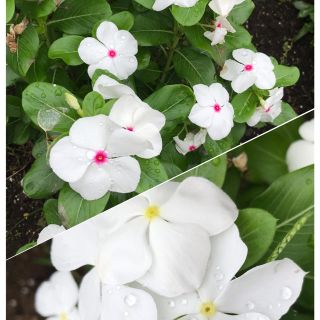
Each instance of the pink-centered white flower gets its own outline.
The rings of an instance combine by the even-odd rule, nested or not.
[[[276,88],[269,91],[269,96],[265,101],[261,99],[261,106],[258,107],[252,116],[246,123],[250,126],[254,126],[260,122],[272,122],[280,115],[282,108],[282,99],[284,94],[283,92],[283,88]]]
[[[139,282],[154,292],[166,296],[171,297],[195,290],[201,285],[211,251],[209,236],[219,234],[231,226],[237,217],[238,211],[232,200],[219,188],[207,180],[199,177],[189,177],[181,183],[169,182],[129,200],[82,224],[71,229],[67,232],[57,236],[53,239],[51,251],[51,259],[53,264],[58,270],[65,271],[73,270],[87,264],[95,266],[103,283],[110,286],[122,285],[135,281]]]
[[[182,140],[177,136],[173,138],[176,144],[176,148],[179,153],[183,155],[185,155],[190,152],[197,150],[201,145],[205,143],[206,136],[207,132],[205,129],[201,129],[198,133],[195,134],[191,132],[187,133],[187,134],[184,140]]]
[[[106,100],[111,99],[115,99],[119,98],[124,95],[135,95],[135,93],[132,88],[119,82],[116,80],[106,75],[101,75],[95,82],[93,87],[93,91],[95,91],[101,94]]]
[[[286,159],[289,171],[294,171],[312,164],[314,163],[314,119],[304,122],[299,129],[299,133],[302,139],[296,141],[291,144],[287,150]]]
[[[95,268],[94,268],[84,276],[80,285],[79,296],[79,311],[81,316],[81,320],[110,320],[108,319],[119,320],[129,319],[138,320],[157,320],[157,309],[154,301],[150,294],[140,289],[133,288],[129,286],[108,286],[101,283]]]
[[[229,14],[236,5],[240,4],[246,0],[213,0],[209,2],[209,7],[217,14],[225,17],[229,15]]]
[[[164,115],[160,112],[151,108],[147,103],[141,101],[138,97],[131,95],[125,95],[118,99],[114,104],[109,114],[109,118],[123,128],[126,129],[129,134],[142,144],[146,145],[146,148],[140,152],[136,153],[139,157],[146,158],[151,158],[159,155],[162,149],[162,139],[160,133],[160,131],[164,125],[166,119]]]
[[[138,161],[130,156],[138,154],[144,151],[148,146],[145,141],[114,123],[106,115],[98,115],[91,117],[87,117],[76,120],[70,129],[69,135],[59,140],[51,149],[49,162],[51,167],[57,176],[63,180],[69,182],[70,187],[81,195],[85,200],[93,200],[101,198],[109,191],[124,193],[135,191],[140,178],[140,167]]]
[[[200,0],[155,0],[155,2],[152,8],[153,10],[157,11],[161,11],[172,5],[174,5],[182,7],[192,7]]]
[[[232,54],[235,60],[230,59],[226,60],[223,68],[220,73],[220,75],[223,79],[231,81],[231,85],[234,91],[238,93],[242,93],[255,84],[259,89],[272,89],[276,83],[276,77],[274,71],[274,67],[271,60],[267,55],[247,49],[235,49]]]
[[[208,266],[206,275],[200,288],[194,292],[170,299],[153,295],[158,307],[158,318],[162,320],[173,320],[177,318],[185,320],[279,320],[289,309],[297,299],[301,291],[304,277],[306,273],[290,259],[285,259],[268,263],[254,268],[237,278],[234,277],[246,259],[247,253],[247,248],[240,238],[237,226],[233,226],[224,232],[211,238],[212,254]]]
[[[214,46],[218,44],[222,44],[225,43],[225,36],[226,36],[228,32],[233,33],[237,32],[236,31],[225,17],[221,16],[218,16],[215,22],[215,29],[212,31],[206,31],[203,35],[211,41],[211,45]]]
[[[77,307],[79,290],[77,285],[70,272],[56,272],[51,275],[49,280],[43,282],[38,288],[35,295],[35,309],[40,315],[47,318],[47,320],[81,320]]]
[[[106,70],[121,80],[127,79],[132,74],[136,71],[138,63],[135,56],[138,51],[138,43],[131,33],[125,30],[119,30],[115,24],[111,22],[103,21],[97,29],[96,34],[97,39],[92,37],[88,37],[81,41],[78,51],[80,57],[85,63],[89,65],[88,70],[89,77],[92,77],[96,69]]]
[[[197,102],[192,109],[189,116],[190,121],[199,126],[206,129],[211,139],[216,140],[222,139],[228,136],[234,124],[233,121],[234,111],[232,106],[229,102],[229,95],[226,89],[220,83],[215,83],[209,86],[207,86],[202,84],[196,85],[193,88]]]

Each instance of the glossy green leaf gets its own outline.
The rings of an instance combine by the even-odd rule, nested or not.
[[[294,85],[299,79],[300,77],[300,72],[298,68],[296,67],[290,67],[282,65],[276,65],[274,71],[274,72],[276,76],[276,86],[279,87],[285,87]]]
[[[61,225],[61,220],[59,216],[58,209],[58,200],[56,199],[48,199],[44,204],[43,209],[43,213],[46,221],[48,225],[51,224]]]
[[[15,8],[15,1],[13,0],[6,0],[6,23],[8,23],[12,18],[14,14]]]
[[[251,0],[245,0],[245,1],[234,7],[232,11],[230,13],[228,17],[229,20],[237,24],[244,24],[248,19],[252,13],[255,7],[254,2]]]
[[[243,123],[249,120],[259,105],[259,100],[257,96],[253,91],[249,90],[242,93],[235,95],[231,103],[234,109],[234,119],[236,122]]]
[[[174,17],[178,23],[184,26],[190,26],[194,25],[200,21],[205,12],[205,10],[209,0],[199,0],[193,7],[187,8],[179,6],[173,5],[172,8],[172,13]]]
[[[83,113],[84,111],[84,116],[92,116],[100,114],[106,114],[106,110],[104,98],[97,92],[93,91],[86,95],[83,101],[82,107]]]

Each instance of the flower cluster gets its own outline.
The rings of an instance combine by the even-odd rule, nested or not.
[[[36,308],[41,315],[61,319],[101,320],[108,319],[173,320],[177,318],[216,320],[233,318],[257,320],[268,319],[279,320],[297,299],[301,291],[305,272],[289,259],[274,261],[254,268],[237,278],[234,278],[246,259],[248,251],[247,247],[240,237],[238,229],[234,223],[238,215],[238,209],[231,199],[218,187],[204,178],[190,177],[180,183],[169,182],[155,189],[150,190],[54,238],[51,249],[51,260],[57,271],[50,280],[40,285],[36,295]],[[83,278],[77,296],[78,289],[68,272],[90,264],[92,268]]]

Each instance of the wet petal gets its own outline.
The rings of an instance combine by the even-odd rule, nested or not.
[[[108,52],[106,47],[100,42],[98,40],[89,37],[82,40],[79,46],[78,51],[80,58],[87,64],[96,64],[100,62],[104,57],[106,57]]]

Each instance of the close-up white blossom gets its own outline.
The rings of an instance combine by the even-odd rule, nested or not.
[[[242,93],[255,84],[260,89],[272,89],[276,83],[276,77],[274,71],[274,66],[270,58],[263,53],[257,52],[243,48],[234,50],[232,54],[235,60],[230,59],[226,60],[222,70],[221,69],[220,75],[224,80],[232,81],[231,84],[233,90],[238,93]]]
[[[193,88],[197,102],[192,109],[189,116],[190,121],[202,128],[206,129],[212,140],[220,140],[228,136],[234,124],[233,122],[234,112],[233,108],[229,101],[229,95],[226,89],[219,83],[215,83],[209,86],[207,86],[202,84],[196,85]]]
[[[182,7],[192,7],[200,0],[155,0],[155,2],[153,5],[152,9],[156,11],[161,11],[172,5],[174,5]]]
[[[47,318],[47,320],[81,320],[78,310],[76,306],[78,301],[79,290],[77,285],[71,274],[72,273],[57,271],[51,275],[50,279],[41,283],[36,292],[35,297],[35,307],[37,312],[42,316]]]
[[[211,250],[209,237],[221,233],[232,225],[237,217],[238,211],[232,200],[222,190],[206,179],[198,177],[189,177],[180,183],[174,182],[168,182],[109,210],[88,222],[74,228],[64,234],[59,235],[53,239],[51,254],[52,263],[58,270],[67,271],[73,270],[87,264],[96,266],[101,280],[105,284],[115,286],[137,281],[155,292],[162,295],[171,297],[195,290],[200,286],[204,275]]]
[[[299,133],[302,139],[296,141],[291,144],[287,150],[286,159],[289,171],[294,171],[314,163],[314,119],[307,121],[302,124],[299,129]]]
[[[93,90],[101,94],[106,100],[111,99],[115,99],[119,98],[124,95],[135,95],[135,93],[132,88],[119,82],[116,80],[106,75],[101,75],[96,81],[93,87]]]
[[[160,131],[164,125],[166,120],[165,116],[160,112],[151,108],[147,103],[141,101],[138,97],[130,95],[123,96],[115,102],[110,112],[109,117],[111,120],[123,128],[127,130],[128,134],[138,141],[146,146],[146,148],[140,152],[136,153],[139,157],[146,158],[151,158],[159,155],[162,149],[162,139],[160,133]]]
[[[138,63],[135,56],[138,51],[138,43],[131,33],[125,30],[118,30],[117,26],[112,22],[104,21],[97,27],[96,34],[97,39],[90,37],[85,38],[80,44],[78,51],[80,57],[85,63],[89,65],[88,70],[89,75],[91,78],[97,69],[107,70],[121,80],[127,79],[132,74],[136,71]]]
[[[136,135],[132,135],[130,131],[122,128],[113,122],[105,115],[99,115],[91,117],[87,117],[76,120],[70,129],[69,135],[59,140],[51,149],[49,162],[51,167],[57,176],[63,180],[69,182],[70,187],[81,195],[85,200],[93,200],[101,198],[109,191],[124,193],[133,192],[136,188],[140,178],[140,167],[138,161],[130,156],[138,154],[146,149],[147,144]]]
[[[58,225],[54,224],[50,224],[47,226],[39,233],[37,241],[37,245],[38,245],[47,241],[51,239],[58,234],[66,230],[63,226]]]
[[[206,31],[203,35],[211,41],[211,45],[214,46],[218,44],[222,44],[225,43],[225,36],[226,36],[228,32],[233,33],[237,32],[236,31],[225,17],[221,16],[216,17],[215,25],[215,29],[212,31]]]
[[[246,0],[213,0],[209,2],[209,7],[216,13],[224,17],[228,16],[231,11],[236,5],[240,4]]]
[[[253,268],[237,278],[233,278],[245,261],[247,254],[247,248],[239,236],[239,231],[235,225],[224,232],[211,238],[212,254],[208,266],[206,275],[200,288],[193,292],[170,299],[153,294],[158,308],[158,318],[162,320],[173,320],[177,318],[184,320],[230,320],[234,319],[263,320],[278,320],[286,313],[300,295],[304,277],[306,273],[290,259],[275,261]]]
[[[252,116],[246,123],[250,126],[254,126],[260,122],[273,122],[280,114],[282,110],[282,99],[284,94],[283,92],[283,88],[276,88],[269,91],[269,97],[265,100],[260,101],[261,104],[256,110]]]
[[[185,155],[190,152],[197,150],[201,145],[205,143],[207,132],[205,129],[201,129],[195,134],[189,131],[183,141],[177,136],[173,138],[176,144],[176,149],[180,154]]]

